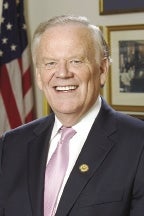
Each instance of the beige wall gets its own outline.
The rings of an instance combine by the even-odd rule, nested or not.
[[[66,14],[71,13],[69,14],[83,15],[88,17],[94,24],[102,26],[112,25],[116,25],[137,24],[143,24],[143,21],[144,13],[135,13],[110,15],[106,15],[100,16],[99,13],[99,0],[88,0],[90,1],[84,0],[33,0],[25,0],[26,14],[30,32],[29,33],[30,38],[31,38],[34,31],[37,26],[40,22],[50,18],[51,17],[57,15]],[[41,94],[37,88],[36,89],[36,94],[38,99],[37,101],[37,105],[38,117],[42,116],[42,98]]]
[[[0,0],[0,24],[1,22],[1,18],[2,8],[2,4],[3,0]]]

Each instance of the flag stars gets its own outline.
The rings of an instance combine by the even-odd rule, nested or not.
[[[20,2],[19,0],[16,0],[16,1],[17,6]]]
[[[8,9],[9,7],[9,5],[7,1],[6,3],[4,3],[3,7],[4,5],[4,9]]]
[[[7,44],[8,38],[3,38],[2,41],[3,44]]]
[[[18,47],[14,44],[12,44],[11,47],[11,51],[16,51],[16,47]]]
[[[9,23],[6,25],[7,29],[8,30],[12,30],[12,26],[14,26],[10,23]]]
[[[24,23],[22,27],[22,29],[26,30],[27,27],[25,23]]]
[[[1,49],[0,51],[0,57],[4,56],[3,55],[3,51]]]
[[[0,24],[4,23],[5,18],[3,17],[1,17],[0,20]]]

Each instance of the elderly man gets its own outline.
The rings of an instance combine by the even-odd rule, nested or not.
[[[91,25],[85,17],[67,16],[59,16],[41,24],[37,29],[34,35],[32,46],[32,54],[35,67],[37,84],[44,93],[53,111],[51,115],[37,120],[5,133],[1,139],[0,144],[0,160],[1,164],[0,168],[1,172],[0,181],[0,216],[50,216],[54,215],[59,216],[144,216],[144,122],[117,112],[110,107],[108,105],[100,95],[100,89],[104,86],[108,72],[110,58],[107,45],[98,27]]]

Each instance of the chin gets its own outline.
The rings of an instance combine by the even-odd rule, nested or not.
[[[63,106],[56,107],[58,108],[53,110],[56,110],[57,113],[66,114],[76,114],[74,113],[78,112],[79,109],[75,107],[62,105]]]

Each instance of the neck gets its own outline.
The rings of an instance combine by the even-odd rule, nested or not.
[[[56,115],[59,120],[62,124],[63,126],[67,127],[71,127],[79,122],[81,118],[81,116],[76,116],[69,114],[60,114],[56,113]]]
[[[59,121],[61,122],[63,126],[67,127],[71,127],[75,125],[79,122],[81,121],[81,119],[94,109],[99,111],[101,104],[101,99],[100,96],[94,104],[92,104],[92,105],[89,109],[81,110],[81,112],[79,113],[77,112],[73,113],[75,112],[71,113],[66,113],[56,112],[56,111],[54,112]]]

